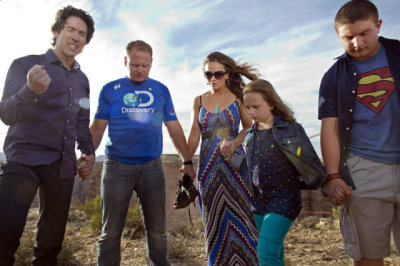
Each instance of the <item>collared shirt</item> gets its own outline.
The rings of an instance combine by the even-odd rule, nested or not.
[[[89,130],[89,119],[90,115],[89,102],[89,83],[87,77],[80,69],[79,64],[75,61],[71,70],[67,70],[50,48],[44,55],[31,55],[14,60],[8,72],[0,106],[0,118],[5,124],[10,126],[8,130],[4,145],[4,150],[7,160],[31,166],[38,165],[48,165],[57,160],[61,160],[60,178],[73,178],[76,173],[76,167],[75,142],[78,141],[78,147],[84,154],[94,154],[92,139]],[[27,72],[36,64],[44,66],[51,79],[51,83],[46,91],[40,95],[35,94],[27,87]]]
[[[337,61],[325,74],[321,82],[319,97],[319,113],[318,118],[335,117],[339,117],[339,133],[341,156],[339,170],[342,176],[349,184],[354,186],[346,165],[345,155],[350,137],[350,132],[353,121],[353,114],[356,104],[356,95],[358,84],[358,72],[350,57],[346,53],[339,57]],[[392,40],[380,37],[379,41],[385,48],[389,65],[396,85],[396,90],[400,89],[400,42],[397,40]]]

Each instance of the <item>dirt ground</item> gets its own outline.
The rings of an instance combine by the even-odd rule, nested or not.
[[[285,255],[286,265],[352,265],[351,260],[344,254],[338,221],[331,218],[325,218],[313,216],[308,216],[299,219],[295,222],[285,240]],[[63,249],[59,256],[59,265],[84,265],[89,266],[96,265],[98,233],[93,233],[89,226],[89,221],[83,211],[74,208],[70,213]],[[196,220],[193,225],[183,225],[168,233],[169,257],[173,265],[207,265],[201,222]],[[145,238],[131,239],[131,233],[128,229],[124,234],[121,245],[122,253],[122,265],[147,265],[146,245]],[[16,265],[28,265],[32,252],[33,239],[36,233],[36,226],[38,211],[35,209],[30,212],[21,243],[21,247],[17,253]],[[391,256],[385,259],[385,265],[399,265],[399,260],[392,245]]]

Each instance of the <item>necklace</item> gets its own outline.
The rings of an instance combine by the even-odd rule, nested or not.
[[[216,107],[215,106],[214,113],[219,113],[219,109],[220,108]]]

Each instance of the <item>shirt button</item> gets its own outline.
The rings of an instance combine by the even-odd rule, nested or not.
[[[343,150],[346,150],[346,147],[344,145]]]
[[[348,164],[344,163],[344,167],[345,166]]]
[[[70,92],[72,89],[73,88],[69,88]]]
[[[34,102],[38,102],[38,99],[34,99]]]
[[[355,91],[355,90],[353,90],[352,92],[354,95]]]
[[[356,74],[358,73],[354,72],[354,76],[358,75]]]
[[[349,112],[352,112],[354,110],[350,109],[349,108]]]
[[[66,123],[69,123],[69,120],[67,120]]]
[[[64,137],[65,141],[67,138],[68,137]]]
[[[348,127],[346,127],[347,132],[350,128]]]

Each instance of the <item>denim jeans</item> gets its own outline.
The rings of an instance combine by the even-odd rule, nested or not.
[[[5,266],[9,265],[12,266],[15,260],[14,255],[19,246],[29,208],[38,189],[40,202],[38,228],[34,249],[34,257],[31,265],[57,265],[57,256],[61,250],[70,204],[74,178],[59,179],[60,161],[48,165],[30,166],[8,161],[1,164],[0,181],[0,265]]]
[[[165,189],[165,180],[161,158],[158,158],[142,164],[125,164],[106,157],[104,163],[101,186],[103,221],[102,233],[98,243],[98,266],[111,266],[120,265],[121,257],[121,237],[133,191],[136,191],[143,218],[147,240],[147,249],[151,265],[159,265],[161,266],[170,265],[167,255],[166,221],[165,202],[166,198]]]

